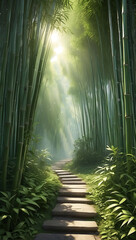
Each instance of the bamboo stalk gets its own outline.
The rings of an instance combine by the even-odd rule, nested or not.
[[[120,148],[123,149],[123,144],[122,125],[122,115],[121,100],[120,89],[120,85],[119,83],[121,82],[118,76],[117,60],[115,46],[113,32],[112,16],[111,13],[111,0],[108,0],[108,7],[109,23],[110,32],[111,48],[112,57],[113,71],[115,83],[114,85],[115,91],[115,101],[117,98],[117,100],[119,99],[120,101],[116,101],[117,116],[119,124],[118,124],[117,128],[118,128],[117,130],[119,134],[118,138],[122,141],[118,144],[120,144]]]
[[[127,15],[127,2],[126,0],[122,0],[122,34],[123,52],[123,69],[124,77],[123,81],[124,93],[125,114],[125,126],[126,148],[126,153],[131,153],[132,149],[132,122],[131,117],[132,119],[131,101],[131,79],[129,61],[128,42],[128,33],[127,26],[128,28]],[[129,166],[129,163],[128,164]]]

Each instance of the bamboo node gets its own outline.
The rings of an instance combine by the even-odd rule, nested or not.
[[[125,115],[125,119],[126,118],[130,119],[132,117],[129,115]]]
[[[124,96],[131,96],[131,94],[129,93],[124,93]]]
[[[122,65],[127,66],[128,66],[128,63],[125,63]]]
[[[124,11],[123,9],[122,14],[127,14],[127,11]]]
[[[128,35],[124,36],[123,35],[122,39],[128,39]]]

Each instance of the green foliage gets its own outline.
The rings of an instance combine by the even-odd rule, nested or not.
[[[79,107],[78,116],[78,121],[80,125],[81,137],[84,136],[87,138],[93,138],[94,149],[103,152],[107,145],[113,145],[117,146],[122,150],[130,153],[130,149],[135,145],[135,120],[136,112],[134,91],[136,82],[135,79],[135,55],[133,54],[136,42],[135,31],[135,14],[136,6],[134,1],[86,0],[73,0],[73,11],[70,17],[70,27],[74,34],[71,37],[69,43],[76,42],[70,49],[71,55],[74,55],[74,61],[71,61],[70,70],[71,87],[69,92],[73,97],[77,106]],[[124,33],[128,37],[124,39]],[[128,65],[123,63],[125,62],[130,64]]]
[[[0,192],[0,206],[1,204],[0,213],[0,235],[2,238],[2,240],[10,239],[19,240],[17,239],[24,240],[31,239],[37,232],[36,226],[37,224],[37,218],[39,222],[39,220],[45,218],[48,211],[53,207],[60,184],[58,178],[51,170],[47,163],[50,159],[47,150],[40,151],[35,151],[35,154],[31,151],[29,152],[26,166],[22,182],[18,191],[15,195],[10,192]],[[9,227],[9,221],[12,222]]]
[[[136,158],[134,155],[128,154],[127,155],[117,149],[119,148],[113,147],[107,147],[107,151],[110,152],[103,162],[102,166],[97,167],[97,169],[92,173],[90,164],[86,165],[86,169],[82,164],[78,166],[78,171],[76,171],[86,182],[88,186],[89,192],[88,198],[90,198],[95,203],[98,214],[97,220],[99,227],[99,231],[102,239],[107,240],[122,240],[120,239],[129,240],[136,240],[136,178]],[[127,162],[128,160],[131,167],[131,172],[128,172]],[[67,169],[75,170],[72,165],[68,165]]]
[[[91,145],[92,141],[92,139],[83,137],[75,141],[74,147],[73,158],[73,165],[76,166],[87,165],[88,167],[89,163],[91,167],[93,165],[97,166],[101,159],[101,156],[96,152],[92,151]]]
[[[0,190],[8,191],[9,167],[13,163],[10,161],[14,161],[14,169],[9,169],[12,170],[13,181],[12,185],[13,191],[17,190],[21,181],[25,163],[25,155],[27,151],[31,133],[33,128],[34,117],[41,85],[41,84],[45,74],[45,69],[51,43],[51,35],[54,27],[59,28],[61,24],[64,26],[70,6],[70,0],[46,1],[41,1],[33,0],[23,1],[14,0],[8,1],[2,0],[0,3],[0,34],[2,37],[0,40],[0,53],[1,57],[0,62],[0,114],[1,117],[0,122],[0,159],[1,157],[0,167],[1,179]]]
[[[47,149],[40,150],[36,149],[37,150],[29,150],[28,153],[27,160],[27,164],[32,163],[34,166],[35,164],[38,165],[41,169],[42,165],[43,167],[48,166],[51,162],[51,156]]]
[[[106,159],[102,167],[98,167],[93,180],[89,179],[94,185],[90,193],[93,194],[93,198],[97,205],[99,209],[98,211],[103,219],[101,224],[100,231],[103,239],[122,239],[126,240],[130,239],[135,240],[136,238],[136,192],[136,185],[135,187],[136,179],[136,157],[132,155],[126,155],[119,152],[117,148],[111,147],[110,149],[108,146],[108,150],[112,152],[109,155]],[[127,172],[127,163],[126,158],[129,158],[129,163],[133,171],[133,175]]]

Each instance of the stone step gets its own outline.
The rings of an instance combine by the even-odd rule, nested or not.
[[[59,176],[72,175],[72,173],[67,171],[58,173],[56,174]]]
[[[43,228],[46,230],[59,231],[59,232],[63,231],[70,232],[87,233],[87,232],[91,233],[89,232],[96,232],[98,229],[98,227],[95,221],[88,221],[70,220],[66,220],[62,219],[64,220],[46,220],[43,224]]]
[[[66,178],[61,178],[61,181],[70,181],[68,180],[73,181],[82,181],[82,179],[77,177],[69,178],[64,177]]]
[[[70,178],[68,179],[75,178],[79,178],[75,175],[74,175],[70,174],[72,175],[68,174],[66,175],[59,175],[59,178],[62,178],[60,179],[65,178]]]
[[[95,217],[97,214],[93,205],[86,204],[74,203],[58,203],[52,211],[52,214],[55,216],[62,216],[79,217],[83,217],[87,218],[91,217]]]
[[[57,234],[53,233],[55,234],[51,233],[41,233],[39,234],[38,234],[34,240],[100,240],[100,238],[98,236],[90,234]]]
[[[75,197],[85,197],[87,192],[86,191],[85,189],[76,189],[73,188],[69,189],[60,189],[59,192],[60,197],[61,196],[65,196],[70,197],[68,196]]]
[[[69,180],[67,181],[63,181],[63,184],[77,184],[75,185],[81,184],[79,185],[84,184],[86,183],[83,181],[73,181]]]
[[[57,200],[57,202],[62,203],[92,203],[92,201],[88,199],[84,198],[72,197],[58,197]]]
[[[59,169],[55,169],[54,172],[58,173],[56,174],[66,172],[66,170]],[[67,170],[67,172],[68,172],[68,171]]]
[[[68,189],[72,188],[77,189],[86,189],[86,185],[84,184],[85,185],[81,184],[83,185],[78,184],[80,185],[73,184],[67,185],[69,184],[63,184],[62,188],[60,189]]]

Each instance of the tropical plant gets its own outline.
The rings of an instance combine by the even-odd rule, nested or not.
[[[37,225],[37,221],[46,217],[47,213],[54,205],[58,190],[60,186],[59,180],[55,174],[51,170],[47,163],[43,162],[49,154],[42,150],[40,154],[37,150],[35,154],[31,153],[28,154],[28,158],[24,174],[23,175],[22,184],[19,188],[17,193],[13,195],[11,192],[0,192],[0,206],[1,204],[0,212],[0,235],[3,240],[10,239],[27,239],[33,237],[37,232],[35,226]],[[42,213],[45,212],[45,214]]]
[[[108,150],[112,152],[109,155],[105,160],[103,165],[97,169],[96,174],[97,175],[93,178],[93,182],[97,185],[95,185],[96,191],[94,188],[92,191],[97,202],[98,206],[102,212],[101,216],[105,218],[105,222],[110,216],[110,218],[114,224],[114,229],[110,232],[119,239],[127,240],[128,238],[133,240],[136,236],[136,207],[135,209],[136,203],[135,189],[136,173],[136,160],[135,156],[129,154],[129,155],[124,154],[114,147],[109,148],[108,146]],[[127,158],[129,158],[130,164],[133,168],[133,176],[127,173]],[[102,239],[108,239],[106,233],[105,228],[101,229]]]

